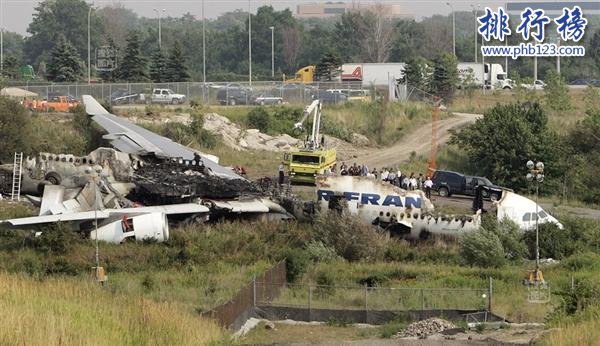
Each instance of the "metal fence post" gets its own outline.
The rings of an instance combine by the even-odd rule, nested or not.
[[[312,285],[308,284],[308,322],[311,322],[311,309],[312,293],[311,286]]]
[[[254,275],[253,278],[253,307],[256,307],[256,275]]]
[[[492,277],[489,277],[488,297],[488,311],[492,312],[492,294],[493,288]]]
[[[424,314],[425,306],[424,289],[421,289],[421,318],[423,318]]]
[[[364,290],[365,307],[365,322],[363,323],[368,323],[368,288],[367,284],[364,285],[365,291]]]

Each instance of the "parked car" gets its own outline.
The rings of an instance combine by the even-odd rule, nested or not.
[[[332,91],[324,90],[319,90],[318,92],[312,95],[313,100],[314,99],[319,99],[324,104],[335,104],[342,103],[347,101],[347,97],[345,94]]]
[[[259,105],[265,105],[282,104],[284,100],[280,97],[276,97],[271,94],[267,93],[262,93],[257,96],[253,97],[252,98],[252,104]]]
[[[494,184],[485,177],[481,177],[467,176],[463,174],[451,171],[441,170],[437,170],[432,177],[433,186],[433,190],[438,192],[439,195],[443,197],[448,197],[454,194],[471,196],[475,196],[475,187],[478,185],[482,185],[486,187],[482,193],[484,198],[489,198],[492,200],[496,200],[500,198],[504,189]]]
[[[109,102],[114,105],[123,104],[135,103],[139,101],[143,101],[144,99],[143,94],[135,93],[130,91],[126,89],[121,89],[113,92],[109,97]]]
[[[154,89],[152,93],[151,102],[154,103],[176,104],[180,104],[185,103],[186,99],[185,95],[176,93],[170,89]]]
[[[541,80],[535,80],[533,84],[521,84],[520,86],[528,90],[542,90],[545,88],[546,84],[546,83]]]
[[[222,105],[238,105],[242,104],[244,105],[252,103],[252,93],[251,89],[244,88],[239,86],[227,86],[219,89],[217,93],[217,98],[218,102]]]

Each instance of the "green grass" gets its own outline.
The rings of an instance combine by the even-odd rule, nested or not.
[[[302,342],[308,344],[318,344],[326,342],[331,343],[338,343],[342,341],[349,341],[369,339],[373,339],[378,337],[378,328],[365,328],[350,326],[332,326],[327,324],[315,325],[299,325],[295,326],[275,323],[275,330],[266,330],[262,322],[254,329],[241,339],[240,344],[245,345],[272,344],[287,344],[293,341]]]
[[[9,275],[0,272],[0,322],[3,326],[0,330],[0,340],[13,344],[46,345],[81,344],[92,345],[133,345],[148,344],[165,345],[169,344],[186,345],[205,344],[225,339],[226,333],[213,322],[201,318],[197,315],[181,309],[174,304],[149,300],[139,295],[127,295],[111,292],[109,287],[102,287],[86,279],[54,278],[38,280],[18,275]]]

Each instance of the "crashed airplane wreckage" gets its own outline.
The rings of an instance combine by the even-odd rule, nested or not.
[[[481,212],[470,216],[464,215],[439,215],[434,213],[434,206],[421,190],[410,191],[404,190],[393,185],[364,177],[340,176],[333,177],[327,176],[317,177],[317,201],[321,210],[338,210],[345,207],[351,213],[357,215],[365,222],[381,227],[386,230],[392,235],[412,239],[425,239],[431,234],[451,236],[456,236],[462,233],[477,230],[481,225]]]
[[[86,112],[109,133],[104,136],[116,149],[100,148],[83,157],[42,153],[35,158],[26,160],[21,189],[41,209],[38,216],[1,221],[13,227],[26,229],[58,222],[68,223],[74,230],[104,241],[118,243],[129,240],[153,239],[159,242],[169,240],[169,222],[182,221],[205,221],[238,216],[273,219],[312,218],[317,211],[346,208],[367,223],[382,227],[394,235],[418,239],[431,233],[455,236],[461,233],[476,230],[481,224],[480,213],[470,216],[435,215],[433,205],[421,191],[406,191],[386,183],[365,178],[345,176],[318,176],[317,203],[300,201],[291,196],[283,196],[249,180],[218,164],[218,158],[200,153],[140,127],[109,113],[90,96],[83,96]],[[518,210],[519,205],[509,205],[505,210]],[[13,173],[11,165],[3,168],[5,173]],[[98,219],[98,232],[94,226],[94,219]]]

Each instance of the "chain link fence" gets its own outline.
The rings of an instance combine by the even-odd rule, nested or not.
[[[365,286],[361,287],[317,285],[277,284],[257,281],[257,285],[264,287],[275,285],[280,289],[278,296],[271,299],[257,299],[257,305],[264,306],[289,307],[312,309],[333,309],[375,311],[392,311],[396,312],[414,310],[483,310],[491,308],[491,286],[487,288],[466,289],[460,288],[425,288],[373,287]]]
[[[134,102],[145,103],[150,102],[153,89],[170,89],[175,93],[185,95],[187,100],[200,104],[217,105],[233,104],[237,105],[260,104],[256,97],[262,95],[270,98],[264,104],[277,103],[286,103],[304,105],[311,102],[314,97],[322,97],[325,91],[328,103],[337,103],[345,100],[350,91],[366,89],[358,82],[318,82],[307,84],[270,81],[256,81],[251,84],[247,82],[206,82],[142,83],[77,83],[73,84],[51,83],[37,83],[33,84],[11,83],[13,87],[17,87],[38,94],[39,99],[48,99],[54,95],[69,95],[76,99],[80,99],[82,95],[90,95],[99,100],[113,101],[116,97],[128,94],[145,94],[144,101],[140,101],[138,96]]]

